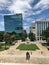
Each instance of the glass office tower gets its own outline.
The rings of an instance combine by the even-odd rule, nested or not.
[[[5,15],[4,18],[5,32],[13,33],[12,32],[20,33],[23,32],[23,27],[22,18],[22,14],[17,14],[13,15]]]

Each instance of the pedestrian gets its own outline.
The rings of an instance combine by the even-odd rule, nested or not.
[[[31,54],[32,56],[32,52],[31,50]]]
[[[41,51],[41,54],[43,54],[43,51]]]
[[[26,52],[26,60],[29,60],[30,59],[30,55],[29,52]]]

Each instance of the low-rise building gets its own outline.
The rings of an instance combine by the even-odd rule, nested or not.
[[[42,32],[48,28],[49,26],[49,20],[36,20],[35,23],[30,26],[30,31],[35,34],[36,40],[42,40]]]
[[[35,35],[35,23],[33,23],[30,27],[30,32],[34,33]]]

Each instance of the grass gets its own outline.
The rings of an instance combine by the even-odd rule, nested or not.
[[[15,49],[24,50],[31,50],[36,51],[34,50],[39,50],[39,48],[35,45],[37,44],[21,44]]]
[[[5,49],[5,44],[0,44],[0,51],[4,51]],[[6,49],[9,49],[11,45],[11,44],[6,43]]]

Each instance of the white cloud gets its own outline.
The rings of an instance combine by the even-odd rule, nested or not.
[[[22,28],[27,29],[29,27],[26,25]]]
[[[0,25],[3,26],[4,24],[3,23],[5,22],[0,22]]]
[[[13,4],[8,8],[9,10],[10,11],[14,13],[23,13],[24,17],[26,14],[24,14],[30,10],[28,9],[32,9],[31,4],[30,6],[31,1],[34,1],[32,0],[17,0],[13,1]]]
[[[33,7],[29,4],[35,1],[33,0],[0,0],[0,10],[7,8],[7,9],[13,13],[23,13],[24,17],[26,17],[30,15],[34,15],[39,14],[46,9],[48,9],[49,7],[49,0],[41,0]],[[40,10],[34,11],[32,11],[37,9],[40,8]],[[11,1],[12,1],[12,2],[11,3]]]
[[[34,9],[36,9],[41,7],[41,9],[43,5],[43,7],[49,5],[49,0],[40,0],[34,7]]]
[[[0,30],[3,31],[4,29],[4,22],[0,22]]]
[[[13,14],[19,13],[23,13],[23,18],[31,14],[31,13],[28,12],[32,9],[32,8],[30,4],[35,0],[0,0],[0,10],[6,9],[5,10],[7,9],[8,10]]]
[[[29,23],[33,21],[33,18],[26,18],[26,21]]]
[[[41,12],[49,8],[49,0],[41,0],[32,8],[35,9],[39,9],[40,7],[41,11]]]
[[[6,9],[10,11],[11,11],[12,14],[15,13],[13,14],[18,13],[23,13],[23,18],[27,20],[28,24],[29,22],[33,22],[35,21],[31,18],[29,18],[27,17],[31,15],[35,15],[39,14],[46,9],[48,9],[49,7],[49,0],[40,0],[34,7],[30,5],[33,1],[34,3],[34,0],[0,0],[0,10]],[[24,29],[27,29],[28,26],[24,26]],[[0,23],[0,25],[3,24],[4,23]],[[37,11],[32,11],[35,10]],[[11,3],[11,1],[12,1],[12,2]],[[36,10],[37,9],[39,10]],[[2,26],[3,26],[4,25],[2,25]]]
[[[11,3],[11,1],[7,0],[0,0],[0,10],[2,10],[9,7]]]
[[[41,13],[42,11],[43,10],[39,10],[34,12],[33,11],[32,15],[36,15]]]
[[[49,0],[41,0],[33,7],[31,7],[30,3],[34,2],[34,0],[0,0],[0,10],[7,8],[7,9],[13,13],[23,13],[24,17],[31,15],[34,15],[39,14],[46,9],[48,9],[49,7]],[[40,10],[36,11],[32,11],[37,9],[40,8]]]
[[[24,28],[23,26],[24,30],[26,30],[27,33],[29,33],[29,26],[24,26]]]
[[[24,17],[26,17],[27,15],[32,14],[27,11],[31,10],[32,8],[31,6],[30,3],[32,3],[34,0],[12,0],[13,2],[12,3],[10,2],[10,0],[0,0],[0,10],[6,9],[5,8],[8,9],[9,11],[11,11],[12,14],[14,13],[15,14],[15,13],[23,13]],[[25,28],[26,29],[28,26],[24,26],[24,27],[27,27]],[[1,22],[0,24],[2,24]],[[0,28],[1,28],[3,25]],[[11,4],[10,4],[11,3]]]

